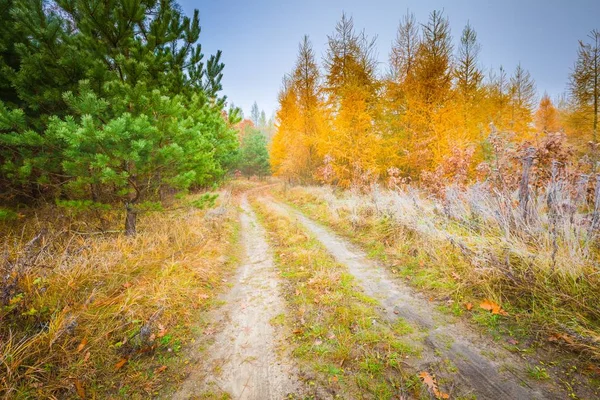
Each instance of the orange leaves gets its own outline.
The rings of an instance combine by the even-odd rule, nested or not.
[[[87,338],[84,338],[80,343],[77,348],[77,353],[81,352],[84,349],[88,342]]]
[[[76,391],[78,395],[81,399],[85,399],[86,397],[85,389],[84,389],[83,385],[79,379],[75,379],[74,385],[75,384]]]
[[[162,365],[162,366],[155,369],[154,373],[157,374],[164,372],[167,368],[167,366],[166,365]]]
[[[117,371],[121,369],[127,362],[128,360],[126,358],[122,358],[120,361],[115,364],[115,370]]]
[[[470,302],[469,302],[465,304],[465,308],[469,311],[471,311],[473,307],[473,304]]]
[[[548,341],[553,342],[563,341],[568,344],[572,345],[576,343],[575,342],[574,339],[570,336],[566,334],[560,333],[553,333],[548,339]]]
[[[428,388],[429,392],[433,394],[437,399],[449,399],[450,395],[439,390],[437,383],[434,377],[426,371],[423,371],[418,374],[424,385]]]
[[[497,315],[508,316],[508,313],[503,309],[502,309],[500,305],[488,299],[486,299],[480,304],[480,308],[491,312],[492,314]]]

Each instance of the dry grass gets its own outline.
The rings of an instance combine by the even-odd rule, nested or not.
[[[22,220],[5,223],[0,227],[2,233],[0,269],[4,280],[0,300],[0,395],[6,398],[70,398],[85,397],[116,398],[120,397],[149,398],[176,372],[177,354],[191,337],[190,325],[197,317],[197,310],[208,307],[223,278],[231,269],[226,259],[237,224],[230,207],[220,204],[217,210],[202,211],[186,205],[193,199],[187,198],[173,205],[173,211],[150,212],[141,216],[138,226],[139,234],[134,238],[128,238],[119,233],[95,233],[98,220],[88,212],[74,216],[62,209],[48,207],[30,211]],[[120,226],[123,215],[103,211],[103,227]]]
[[[525,221],[512,196],[491,192],[478,185],[462,190],[448,187],[444,202],[431,199],[415,188],[383,190],[376,186],[368,193],[340,192],[327,187],[293,188],[282,193],[284,198],[300,206],[308,213],[331,224],[342,233],[369,246],[370,253],[388,262],[394,270],[407,277],[412,283],[437,293],[438,297],[453,300],[458,314],[463,302],[490,298],[504,305],[512,314],[511,320],[546,338],[559,333],[558,339],[596,359],[600,358],[600,277],[598,238],[591,233],[589,215],[581,209],[565,207],[549,216],[546,193],[530,200],[530,219]],[[565,204],[566,192],[559,188],[557,195],[559,204]]]

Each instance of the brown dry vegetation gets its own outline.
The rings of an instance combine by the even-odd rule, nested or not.
[[[148,213],[141,216],[138,235],[132,238],[98,230],[98,225],[105,227],[119,226],[124,215],[103,211],[101,224],[94,212],[73,213],[67,209],[47,206],[26,212],[19,220],[1,223],[0,230],[2,234],[0,268],[2,283],[0,296],[0,396],[7,398],[126,398],[148,398],[175,377],[181,348],[193,337],[192,324],[198,317],[197,310],[207,309],[232,268],[228,260],[237,230],[237,218],[225,195],[217,200],[218,207],[204,211],[190,205],[199,195],[176,201],[169,210]]]

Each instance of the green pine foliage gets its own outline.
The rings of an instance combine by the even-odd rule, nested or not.
[[[264,134],[259,130],[251,128],[244,136],[240,148],[240,153],[239,170],[246,176],[256,176],[262,178],[270,174],[270,167],[269,156],[267,146],[267,140]]]
[[[237,110],[224,111],[226,99],[220,95],[224,64],[220,60],[220,52],[205,60],[199,41],[200,31],[198,11],[191,17],[185,16],[174,0],[0,0],[0,13],[4,22],[0,28],[0,190],[10,199],[30,202],[41,197],[125,204],[130,214],[135,215],[135,204],[160,198],[161,191],[166,188],[183,190],[211,185],[223,178],[237,158],[238,141],[232,126],[240,119]]]

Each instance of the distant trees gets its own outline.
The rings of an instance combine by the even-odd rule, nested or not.
[[[257,102],[255,101],[251,107],[250,116],[251,121],[253,122],[255,126],[258,126],[259,125],[260,115],[260,111]]]
[[[252,128],[249,133],[245,135],[241,143],[240,150],[239,170],[246,176],[256,176],[262,178],[270,174],[269,154],[267,148],[267,141],[265,135],[260,131]]]
[[[138,203],[159,198],[165,187],[184,189],[211,184],[220,179],[235,159],[237,143],[230,119],[223,118],[225,98],[219,95],[224,65],[220,62],[221,52],[205,60],[199,44],[200,27],[197,9],[191,17],[184,16],[175,2],[142,0],[96,2],[92,9],[88,1],[56,1],[50,8],[45,2],[0,0],[0,11],[9,23],[0,27],[0,175],[0,183],[5,200],[12,198],[27,202],[40,197],[85,200],[107,203],[122,202],[127,210],[126,234],[134,234]],[[232,109],[227,115],[236,116]]]

